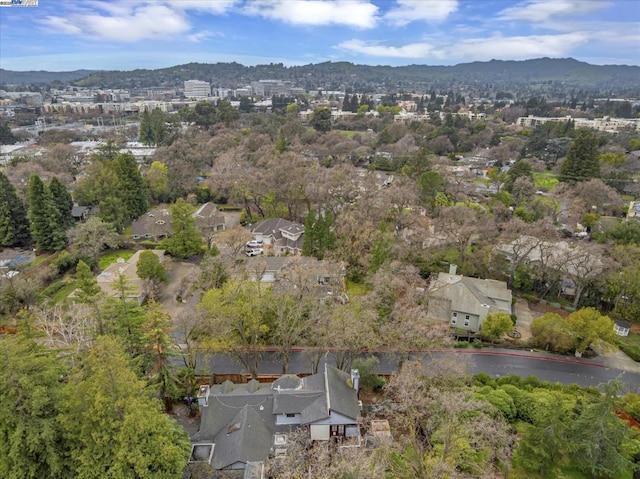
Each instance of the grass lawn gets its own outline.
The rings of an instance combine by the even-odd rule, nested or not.
[[[136,250],[124,249],[121,250],[109,251],[100,257],[98,263],[100,270],[103,270],[110,265],[116,262],[118,258],[123,258],[125,261],[132,257]]]
[[[626,354],[633,359],[638,362],[640,362],[640,334],[632,333],[625,337],[617,337],[616,342],[617,346]]]
[[[367,285],[360,283],[356,283],[347,279],[345,279],[347,292],[351,296],[360,296],[366,294],[367,290]]]
[[[65,286],[58,290],[55,294],[51,299],[51,304],[57,304],[63,300],[76,289],[76,281],[71,281],[67,283],[66,282]]]
[[[356,131],[334,130],[337,132],[343,135],[348,138],[352,138],[356,133]]]
[[[550,171],[540,172],[533,172],[534,182],[536,188],[547,191],[552,189],[559,181],[554,173]]]

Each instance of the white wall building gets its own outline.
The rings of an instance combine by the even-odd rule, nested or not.
[[[208,82],[197,80],[188,80],[184,82],[184,93],[185,97],[190,98],[205,98],[211,96],[211,90],[210,83]]]

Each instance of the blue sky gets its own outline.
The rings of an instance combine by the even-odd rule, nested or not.
[[[283,62],[286,66],[332,61],[344,61],[374,65],[403,65],[416,64],[445,65],[494,59],[517,60],[544,57],[571,57],[594,64],[619,64],[640,65],[640,0],[247,0],[40,0],[37,7],[0,7],[0,68],[15,70],[41,70],[60,71],[80,69],[130,70],[137,68],[158,68],[193,62],[209,63],[234,61],[246,65]]]

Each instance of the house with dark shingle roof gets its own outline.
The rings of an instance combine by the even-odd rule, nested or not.
[[[302,224],[279,218],[271,218],[257,223],[252,229],[252,232],[254,240],[262,241],[267,248],[271,248],[275,254],[299,254],[302,250],[302,244],[305,228]]]
[[[253,379],[246,384],[235,384],[229,381],[213,386],[205,385],[200,387],[198,397],[201,413],[200,429],[194,438],[192,449],[192,461],[207,461],[215,470],[237,470],[266,461],[271,455],[286,454],[287,433],[294,428],[304,427],[308,429],[310,440],[325,441],[331,438],[360,438],[358,422],[360,411],[357,393],[359,378],[357,370],[352,370],[350,374],[325,364],[322,371],[304,378],[293,375],[284,375],[272,383],[262,384]]]

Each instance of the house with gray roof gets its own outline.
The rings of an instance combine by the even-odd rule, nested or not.
[[[201,412],[200,430],[193,439],[191,461],[207,461],[215,470],[243,470],[249,465],[253,470],[270,457],[286,454],[287,434],[292,428],[308,428],[310,440],[325,441],[334,438],[360,438],[358,422],[360,411],[357,392],[359,377],[357,369],[348,373],[326,364],[322,371],[304,378],[293,375],[284,375],[272,383],[260,383],[254,379],[245,384],[234,384],[230,380],[218,385],[204,385],[199,388],[198,399]]]
[[[304,225],[280,218],[271,218],[257,223],[253,226],[252,231],[254,240],[262,241],[267,249],[271,249],[274,254],[297,254],[301,253],[302,249],[303,236],[305,229]]]
[[[482,323],[489,313],[503,312],[512,315],[512,295],[505,282],[495,280],[474,278],[457,275],[455,265],[451,265],[449,273],[439,273],[437,277],[431,284],[429,290],[428,316],[449,322],[451,327],[463,329],[473,332],[481,331]]]
[[[159,241],[172,235],[172,220],[170,206],[154,208],[132,222],[132,227],[131,236],[133,240],[143,240]],[[215,232],[224,230],[226,226],[225,217],[219,211],[214,203],[209,202],[199,206],[192,216],[198,229],[202,232],[203,238],[207,239]]]

